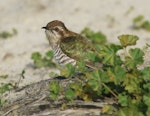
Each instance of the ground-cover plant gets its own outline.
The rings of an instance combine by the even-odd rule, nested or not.
[[[17,35],[18,32],[17,31],[14,27],[12,30],[12,33],[7,31],[4,31],[0,32],[0,38],[6,39],[11,37]]]
[[[116,111],[114,111],[114,106],[110,105],[106,105],[103,109],[103,113],[108,113],[117,116],[145,116],[150,114],[150,67],[143,67],[143,69],[138,70],[138,66],[142,64],[143,60],[144,52],[139,48],[132,48],[127,50],[127,47],[135,45],[137,40],[140,39],[134,35],[122,35],[118,36],[119,42],[120,40],[120,45],[109,43],[106,40],[106,36],[100,32],[94,32],[87,28],[82,31],[82,34],[86,36],[93,44],[98,51],[98,54],[86,54],[91,58],[93,62],[100,62],[104,64],[102,68],[97,67],[97,68],[91,71],[85,66],[85,62],[83,61],[77,63],[77,68],[69,64],[64,67],[60,69],[61,75],[67,78],[73,77],[78,78],[77,81],[73,82],[69,84],[69,88],[65,91],[57,81],[52,81],[49,86],[50,88],[50,99],[56,100],[63,90],[64,97],[65,95],[65,100],[69,101],[73,101],[75,99],[81,99],[85,101],[95,101],[102,98],[109,97],[116,100],[118,104],[119,109]],[[49,62],[48,60],[44,60],[38,52],[38,60],[34,57],[35,53],[33,53],[32,58],[34,61],[35,65],[39,67],[44,66],[50,66],[48,65],[43,65],[43,62]],[[124,51],[123,58],[122,58],[116,53],[120,50]],[[50,59],[52,62],[52,56]],[[42,65],[38,65],[42,63]],[[80,72],[80,76],[78,75]]]
[[[31,59],[34,61],[35,67],[39,68],[44,67],[55,67],[56,65],[53,61],[53,52],[51,51],[47,51],[45,54],[45,56],[43,56],[38,52],[36,52],[32,53]]]
[[[19,74],[20,76],[19,81],[16,83],[11,82],[7,83],[1,83],[0,81],[0,107],[4,105],[6,101],[3,100],[3,95],[6,91],[10,91],[9,90],[18,88],[20,81],[21,78],[25,78],[24,73],[25,75],[25,70],[21,70],[23,71]],[[8,78],[9,75],[7,74],[3,75],[0,75],[1,80],[2,79],[4,79]]]
[[[133,25],[134,29],[142,29],[140,28],[147,30],[145,31],[150,31],[150,21],[146,20],[145,20],[143,15],[140,15],[136,17],[133,19]]]
[[[4,102],[1,98],[3,93],[4,93],[14,87],[12,85],[11,83],[1,83],[0,86],[0,105],[1,107],[4,103]]]

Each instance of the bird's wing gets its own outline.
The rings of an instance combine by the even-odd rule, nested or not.
[[[86,63],[88,60],[88,58],[86,57],[88,53],[93,52],[95,52],[95,50],[91,43],[85,38],[79,35],[78,36],[74,36],[63,38],[60,43],[60,46],[63,52],[70,57],[78,61],[84,60]]]

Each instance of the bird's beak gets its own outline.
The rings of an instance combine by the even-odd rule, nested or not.
[[[46,27],[42,27],[42,29],[44,29],[48,30],[48,28]]]

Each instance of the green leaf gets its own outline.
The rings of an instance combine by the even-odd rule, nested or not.
[[[118,45],[111,44],[111,45],[104,46],[99,54],[99,57],[103,58],[103,61],[101,61],[105,64],[109,64],[113,66],[118,64],[119,65],[123,64],[122,63],[121,59],[120,58],[116,53],[118,50],[122,49],[122,47]]]
[[[75,72],[75,67],[70,64],[66,64],[68,65],[65,65],[65,67],[61,68],[61,75],[65,77],[70,77],[74,76]]]
[[[96,53],[88,53],[87,55],[90,61],[95,62],[99,61]]]
[[[35,52],[31,54],[33,55],[30,57],[34,60],[41,59],[42,57],[40,53],[39,52]]]
[[[87,94],[87,92],[91,92],[87,86],[87,83],[84,82],[84,83],[81,81],[76,81],[78,82],[74,82],[70,84],[70,88],[68,89],[70,89],[74,92],[73,95],[74,93],[73,97],[74,95],[73,99],[78,97],[79,98],[86,100],[85,101],[90,99],[89,94]]]
[[[114,107],[110,105],[105,105],[102,109],[102,113],[107,114],[112,114],[114,110]]]
[[[7,31],[4,31],[0,33],[0,38],[4,38],[5,39],[13,36],[13,34],[11,34],[11,33]]]
[[[60,89],[59,83],[56,81],[52,81],[52,83],[51,81],[49,85],[50,91],[53,91],[55,93],[59,93]]]
[[[143,99],[145,104],[150,107],[150,97],[150,93],[149,96],[145,95],[144,95]]]
[[[53,51],[48,51],[47,53],[46,51],[46,55],[51,61],[53,58]]]
[[[150,22],[148,21],[144,21],[142,26],[145,30],[150,31]]]
[[[52,81],[52,83],[51,81],[49,85],[50,93],[50,98],[54,100],[56,99],[59,94],[59,93],[61,89],[61,88],[58,82],[56,81]]]
[[[120,111],[115,112],[114,116],[144,116],[143,113],[141,113],[136,107],[130,108],[126,107],[119,110]]]
[[[125,69],[120,66],[116,66],[114,69],[114,73],[116,77],[116,83],[119,84],[123,81],[124,81],[125,76],[126,72]]]
[[[139,78],[139,76],[137,72],[132,72],[131,74],[129,73],[126,74],[125,79],[123,83],[125,87],[125,90],[129,92],[127,93],[133,94],[138,97],[139,97],[139,93],[140,95],[142,91],[141,88],[140,86],[139,88],[139,86],[141,82],[141,78]]]
[[[133,24],[134,28],[138,29],[142,27],[143,23],[144,16],[142,15],[140,15],[138,16],[133,19],[133,22],[134,26]]]
[[[115,53],[121,49],[123,49],[123,47],[119,45],[114,44],[110,44],[110,48],[113,49],[113,50]]]
[[[144,52],[138,48],[134,48],[136,49],[130,49],[129,52],[132,57],[136,60],[138,60],[139,63],[143,63],[143,60]]]
[[[5,83],[7,84],[2,84],[0,87],[0,95],[4,93],[14,87],[12,85],[11,83]]]
[[[150,67],[145,67],[142,71],[141,69],[142,76],[146,81],[150,81]]]
[[[83,34],[94,43],[97,44],[102,44],[106,43],[106,36],[101,32],[94,32],[88,28],[86,28],[82,30],[81,34]]]
[[[136,41],[139,39],[138,36],[132,35],[122,35],[118,36],[118,38],[119,39],[122,46],[125,47],[132,45],[136,45]]]
[[[0,75],[0,79],[1,78],[5,79],[9,77],[8,76],[7,74],[5,75]]]
[[[37,68],[41,68],[41,67],[45,66],[45,62],[41,59],[38,59],[34,61],[34,65],[35,64]]]
[[[81,89],[82,86],[81,83],[74,83],[76,82],[70,84],[70,88],[74,90],[78,90]]]
[[[148,89],[150,93],[150,82],[148,82],[143,85],[144,89]]]
[[[131,69],[136,69],[137,65],[144,63],[143,62],[143,60],[144,52],[138,48],[134,48],[136,49],[130,49],[129,51],[130,57],[125,57],[126,61],[125,60],[125,65]]]
[[[118,103],[122,105],[120,106],[128,106],[129,104],[129,100],[130,102],[129,96],[124,94],[119,94],[118,97]]]
[[[94,34],[93,35],[92,37],[91,35],[93,42],[94,43],[101,44],[106,42],[106,37],[102,32],[98,32]]]
[[[56,93],[50,92],[50,97],[52,100],[56,100],[58,95]]]
[[[150,21],[144,20],[144,16],[140,15],[138,16],[133,19],[133,24],[135,25],[133,25],[135,29],[137,29],[141,28],[147,30],[145,31],[150,31]]]
[[[100,84],[104,81],[106,81],[106,78],[105,78],[100,70],[96,70],[91,73],[86,76],[90,79],[88,79],[88,83],[89,87],[99,95],[102,93],[102,84]]]
[[[72,89],[68,89],[65,93],[65,97],[69,100],[73,100],[75,97],[76,96],[74,91]]]
[[[144,102],[147,106],[147,111],[146,112],[147,116],[150,114],[150,93],[149,96],[144,95],[143,100]]]
[[[142,15],[138,15],[140,16],[135,17],[133,20],[134,23],[139,22],[141,22],[144,18],[144,16]]]
[[[77,62],[77,71],[80,72],[86,72],[87,70],[87,69],[86,65],[84,61],[79,61],[81,62]]]
[[[53,55],[52,51],[47,51],[49,52],[46,52],[44,57],[42,57],[42,55],[38,52],[36,52],[32,53],[31,59],[35,62],[34,63],[37,68],[46,67],[54,67],[57,65],[52,61],[53,59]]]
[[[114,66],[116,67],[109,68],[107,71],[109,78],[110,81],[116,83],[114,84],[119,84],[124,81],[126,72],[125,69],[120,66]]]

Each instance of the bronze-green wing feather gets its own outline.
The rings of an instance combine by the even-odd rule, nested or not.
[[[91,43],[85,38],[80,35],[76,36],[78,35],[74,36],[67,37],[62,39],[60,43],[60,46],[63,52],[68,56],[78,61],[82,61],[83,59],[86,63],[90,63],[89,58],[88,60],[87,54],[92,52],[96,52],[96,51]]]

